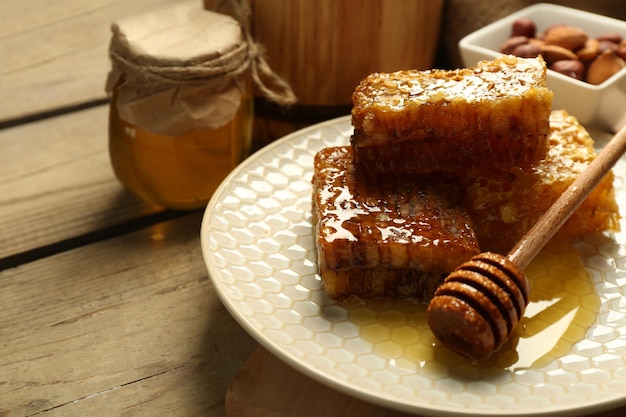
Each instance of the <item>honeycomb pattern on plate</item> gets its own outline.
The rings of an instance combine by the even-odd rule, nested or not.
[[[326,297],[316,273],[316,257],[311,221],[311,181],[313,156],[321,147],[347,144],[351,130],[349,116],[304,129],[267,146],[239,166],[222,184],[207,207],[202,225],[201,238],[204,259],[218,294],[233,316],[263,345],[291,365],[324,383],[369,401],[409,412],[435,414],[447,411],[464,414],[518,414],[532,412],[552,412],[626,402],[626,234],[585,236],[571,245],[553,242],[527,270],[536,297],[509,345],[485,363],[472,364],[439,346],[425,326],[423,306],[402,301],[350,306],[337,305]],[[615,169],[618,200],[626,201],[626,163],[621,161]],[[565,282],[553,278],[559,275],[575,277]]]

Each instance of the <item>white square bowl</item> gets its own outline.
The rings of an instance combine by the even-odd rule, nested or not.
[[[536,24],[538,34],[554,24],[565,24],[578,27],[586,31],[591,38],[611,32],[618,32],[626,39],[626,22],[619,20],[575,9],[552,4],[539,3],[515,12],[464,37],[459,43],[460,53],[465,66],[474,66],[478,61],[489,60],[502,55],[499,51],[502,44],[510,37],[513,22],[522,17],[531,18]],[[565,109],[587,127],[614,132],[626,123],[626,67],[601,84],[594,86],[548,69],[547,78],[548,87],[554,92],[553,109]]]

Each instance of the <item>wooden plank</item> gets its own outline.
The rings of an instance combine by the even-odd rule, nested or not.
[[[54,1],[26,0],[20,1],[0,0],[0,122],[44,111],[105,98],[104,84],[110,67],[108,49],[111,35],[110,26],[112,22],[122,17],[140,13],[161,5],[175,3],[177,0],[135,0],[131,1],[115,0],[58,0]]]
[[[42,414],[53,416],[113,415],[166,416],[224,415],[224,399],[227,386],[256,344],[225,310],[216,295],[202,260],[198,237],[202,215],[196,213],[174,221],[161,223],[137,232],[87,246],[1,272],[0,281],[0,416],[28,416]]]
[[[139,201],[123,189],[114,176],[109,160],[107,128],[108,106],[103,106],[0,131],[0,259],[12,255],[105,228],[161,211]]]

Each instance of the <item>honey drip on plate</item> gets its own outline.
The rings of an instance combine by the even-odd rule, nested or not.
[[[489,358],[473,365],[480,370],[496,369],[512,371],[531,368],[540,368],[568,354],[575,343],[584,339],[588,329],[595,323],[600,306],[600,300],[594,289],[590,273],[586,270],[579,257],[571,247],[570,242],[554,239],[525,270],[531,289],[531,297],[524,316],[503,347]],[[446,368],[467,363],[467,360],[440,345],[430,330],[426,320],[426,306],[406,300],[375,300],[362,304],[349,306],[349,321],[358,326],[362,338],[373,344],[374,352],[390,361],[395,366],[409,370]]]

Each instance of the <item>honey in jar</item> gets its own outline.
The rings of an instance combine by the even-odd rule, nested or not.
[[[204,206],[213,192],[231,170],[248,155],[251,134],[252,106],[249,98],[241,105],[233,120],[216,129],[195,129],[179,135],[165,135],[153,133],[123,120],[119,115],[115,106],[111,106],[109,124],[109,150],[112,166],[116,176],[124,186],[145,201],[163,207],[175,209],[192,209]]]
[[[183,2],[176,5],[113,23],[110,52],[112,67],[107,83],[107,89],[111,94],[109,125],[109,150],[111,163],[116,176],[123,186],[148,203],[171,209],[193,209],[205,206],[213,192],[231,170],[249,154],[252,131],[252,96],[250,92],[248,47],[239,22],[230,16],[206,10],[195,2]]]

